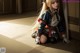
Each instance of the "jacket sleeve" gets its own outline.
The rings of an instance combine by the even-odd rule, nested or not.
[[[44,15],[43,13],[41,17],[42,23],[41,22],[38,30],[38,34],[40,34],[38,35],[43,34],[43,30],[44,30],[46,25],[48,21],[49,16],[48,12],[45,12]]]

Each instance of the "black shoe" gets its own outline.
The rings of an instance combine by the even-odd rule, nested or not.
[[[37,31],[36,31],[32,34],[32,38],[36,38],[37,34]]]

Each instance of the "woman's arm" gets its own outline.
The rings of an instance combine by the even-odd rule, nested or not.
[[[42,34],[44,29],[45,29],[45,27],[47,24],[49,16],[49,14],[50,13],[46,12],[40,17],[42,18],[38,19],[38,21],[40,24],[39,28],[38,29],[38,34],[41,35]]]

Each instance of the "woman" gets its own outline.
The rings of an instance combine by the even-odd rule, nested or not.
[[[36,37],[36,41],[37,43],[46,43],[48,39],[50,39],[52,37],[51,34],[53,34],[56,33],[55,28],[56,29],[60,21],[61,17],[59,16],[59,3],[58,3],[58,0],[47,0],[43,2],[42,10],[41,10],[39,17],[37,18],[35,25],[34,25],[33,29],[36,29],[37,35],[36,35],[37,37]],[[63,39],[65,42],[69,42],[67,40],[64,29],[60,32],[63,38]],[[60,24],[59,26],[61,26]],[[64,27],[61,27],[64,28]],[[54,36],[54,35],[53,36]]]

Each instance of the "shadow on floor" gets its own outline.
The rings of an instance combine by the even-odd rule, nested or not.
[[[36,12],[27,12],[29,13],[21,14],[12,14],[0,15],[0,21],[4,21],[17,19],[24,18],[37,16],[39,14]]]
[[[9,38],[2,35],[0,35],[0,48],[3,47],[5,47],[7,52],[5,53],[30,53],[33,49],[33,47],[26,45],[15,40]],[[35,49],[33,50],[35,51],[31,53],[36,53],[34,52],[39,53],[43,53],[39,50]]]
[[[37,47],[34,48],[28,45],[26,45],[15,40],[9,38],[2,35],[0,35],[0,47],[5,47],[7,49],[7,53],[44,53],[41,51],[45,51],[44,50],[46,51],[44,52],[47,53],[47,51],[45,49],[47,48],[48,49],[50,50],[48,51],[53,51],[51,50],[50,49],[51,48],[55,48],[53,50],[56,49],[67,51],[70,51],[72,53],[80,53],[80,46],[79,48],[80,44],[80,40],[78,40],[72,39],[70,43],[68,44],[62,42],[62,41],[55,44],[48,43],[48,44],[41,45]],[[57,50],[57,51],[58,51],[59,50]],[[54,50],[54,52],[55,52],[55,51]],[[63,52],[64,51],[62,51],[62,52]],[[67,52],[67,53],[68,53],[69,52]]]
[[[68,43],[64,43],[60,41],[60,42],[53,44],[50,43],[42,45],[42,46],[51,47],[49,48],[54,48],[62,50],[69,51],[73,53],[80,53],[80,40],[72,39],[70,43],[66,44]]]

